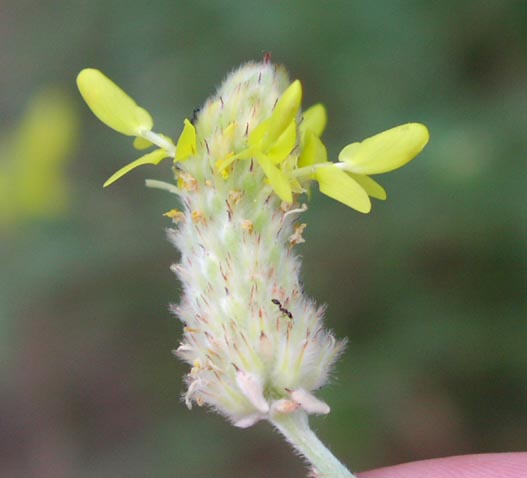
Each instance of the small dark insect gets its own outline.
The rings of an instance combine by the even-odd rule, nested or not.
[[[202,108],[198,107],[193,110],[193,112],[190,121],[194,126],[197,120],[197,116],[201,109]]]
[[[293,319],[293,316],[291,312],[284,307],[282,306],[281,302],[277,299],[274,298],[271,300],[273,304],[277,305],[281,313],[287,316],[289,319]]]

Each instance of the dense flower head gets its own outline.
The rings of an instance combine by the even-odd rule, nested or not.
[[[345,345],[322,326],[323,309],[304,295],[299,277],[300,263],[294,247],[303,241],[302,233],[306,225],[295,221],[306,208],[302,202],[312,183],[317,182],[321,192],[361,212],[368,212],[371,207],[370,197],[386,199],[386,192],[370,175],[386,172],[404,165],[419,153],[428,142],[428,131],[422,124],[406,124],[344,147],[337,162],[330,162],[321,137],[327,122],[326,110],[320,103],[302,111],[302,87],[298,80],[291,82],[284,68],[266,61],[259,63],[248,63],[232,73],[191,119],[186,119],[177,141],[153,131],[153,120],[148,113],[97,69],[82,70],[77,81],[82,95],[97,117],[117,131],[133,137],[136,149],[156,148],[116,172],[104,185],[109,185],[137,166],[159,163],[169,156],[173,159],[175,184],[149,180],[148,185],[171,191],[179,196],[182,210],[174,209],[165,214],[177,225],[169,233],[169,238],[181,252],[181,261],[172,267],[184,286],[181,302],[172,309],[184,324],[183,340],[175,353],[191,366],[187,381],[186,404],[206,404],[225,415],[238,426],[250,426],[258,420],[303,409],[306,413],[328,413],[329,407],[312,394],[327,381],[332,366]]]

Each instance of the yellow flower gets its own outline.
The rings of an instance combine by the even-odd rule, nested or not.
[[[27,220],[55,217],[65,212],[69,203],[69,182],[66,176],[66,164],[75,145],[78,128],[78,119],[70,101],[60,90],[46,89],[38,92],[29,103],[27,111],[17,127],[0,139],[0,227],[4,225],[12,226]]]
[[[183,130],[176,144],[166,135],[154,133],[152,117],[107,77],[96,69],[85,69],[78,75],[77,82],[83,97],[96,116],[110,127],[126,135],[135,136],[134,145],[137,149],[144,149],[155,145],[159,148],[144,155],[120,169],[103,184],[107,186],[138,166],[148,164],[156,165],[169,156],[177,163],[191,158],[202,162],[201,174],[208,175],[206,163],[212,161],[214,171],[220,174],[213,178],[207,177],[206,182],[220,178],[224,181],[233,180],[231,174],[236,175],[236,160],[254,160],[278,197],[286,203],[293,203],[296,196],[308,190],[311,182],[316,180],[322,193],[366,214],[371,208],[370,197],[386,200],[386,192],[370,175],[381,174],[403,166],[420,153],[429,140],[428,128],[418,123],[410,123],[393,128],[362,141],[346,145],[340,153],[338,162],[329,162],[326,148],[321,138],[327,122],[326,110],[322,104],[317,104],[301,113],[302,84],[296,79],[286,87],[266,117],[256,97],[266,95],[263,91],[256,94],[248,88],[243,67],[226,81],[222,91],[202,108],[197,119],[198,131],[192,122],[186,119]],[[227,113],[224,106],[228,98],[233,107]],[[246,119],[241,111],[250,111],[250,120]],[[261,89],[270,87],[261,82]],[[209,148],[212,144],[215,148],[212,154]]]
[[[428,142],[429,136],[427,128],[420,123],[411,123],[399,126],[378,134],[359,143],[353,143],[345,147],[339,155],[339,163],[328,162],[326,147],[320,138],[327,124],[327,115],[323,105],[317,104],[305,111],[299,123],[297,119],[301,101],[302,91],[300,82],[296,80],[285,90],[269,118],[261,122],[248,136],[248,147],[237,153],[233,152],[216,164],[221,171],[239,159],[256,159],[276,194],[287,203],[293,203],[293,192],[303,192],[311,180],[318,181],[320,192],[366,214],[371,210],[370,197],[386,200],[386,191],[368,175],[384,173],[399,168],[417,156]],[[297,137],[300,137],[294,164],[285,162],[293,154],[297,144]]]
[[[109,127],[123,134],[130,136],[140,136],[145,131],[150,131],[153,126],[153,121],[148,111],[138,106],[132,98],[131,98],[113,82],[100,71],[92,68],[88,68],[81,71],[77,77],[77,84],[82,97],[96,116]]]
[[[181,161],[194,155],[196,151],[196,135],[194,127],[189,120],[185,120],[184,128],[175,147],[171,138],[165,135],[152,132],[153,122],[150,113],[140,106],[110,79],[98,70],[90,68],[81,71],[77,77],[77,83],[80,93],[91,110],[101,121],[111,128],[123,134],[135,137],[133,145],[137,149],[146,149],[156,144],[160,148],[144,155],[115,172],[104,184],[105,188],[138,166],[149,164],[156,165],[166,158],[171,157],[176,161]]]
[[[248,159],[255,158],[277,195],[284,201],[290,203],[294,200],[290,180],[278,165],[288,157],[296,145],[297,137],[297,128],[296,117],[300,108],[302,93],[301,83],[297,79],[284,92],[277,103],[270,117],[259,124],[248,136],[248,147],[237,154],[231,154],[224,160],[217,163],[218,169],[223,170],[237,159]]]
[[[336,163],[328,162],[326,158],[325,147],[316,135],[307,130],[304,148],[299,160],[300,168],[293,172],[295,177],[311,174],[311,178],[318,182],[321,192],[365,214],[371,210],[371,197],[383,200],[387,197],[384,189],[373,179],[368,175],[385,173],[403,166],[417,156],[425,146],[429,139],[428,129],[424,125],[417,123],[409,123],[388,130],[373,136],[359,143],[352,143],[343,148],[339,155],[340,162]]]

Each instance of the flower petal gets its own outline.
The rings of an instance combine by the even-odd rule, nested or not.
[[[324,144],[314,132],[307,130],[305,136],[302,151],[298,161],[298,166],[299,168],[319,163],[327,162],[327,151]]]
[[[300,131],[303,136],[307,131],[310,131],[320,138],[326,126],[327,122],[327,115],[325,107],[320,103],[312,106],[306,110],[303,114],[303,119],[299,126]]]
[[[420,153],[429,140],[429,131],[424,125],[417,123],[407,123],[393,128],[368,138],[360,143],[353,143],[345,147],[339,154],[339,160],[346,163],[346,170],[359,174],[375,174],[384,173],[398,168],[406,164]]]
[[[351,173],[347,173],[367,192],[367,194],[371,197],[381,200],[386,200],[387,196],[386,192],[382,186],[369,176],[365,175],[359,175]]]
[[[269,405],[264,396],[264,389],[262,381],[258,375],[240,370],[236,372],[236,382],[240,390],[248,400],[259,413],[264,414],[269,411]]]
[[[292,391],[290,395],[293,401],[294,401],[301,405],[307,413],[312,414],[327,414],[331,411],[329,405],[324,402],[316,397],[311,393],[303,389],[298,389],[293,391]]]
[[[371,203],[367,193],[358,183],[345,172],[334,166],[320,167],[315,170],[315,178],[318,182],[320,191],[324,194],[362,213],[368,213],[371,208]]]
[[[138,106],[135,101],[99,70],[89,68],[81,71],[77,77],[77,85],[82,96],[93,113],[104,123],[111,128],[123,134],[130,136],[139,136],[142,130],[151,130],[153,126],[153,121],[149,113],[144,109]]]
[[[268,151],[267,155],[275,164],[280,162],[287,158],[295,146],[296,144],[296,121],[292,121],[286,129],[280,136]]]
[[[268,130],[270,122],[270,117],[268,119],[262,122],[252,130],[249,134],[248,139],[248,143],[249,147],[259,147]]]
[[[269,125],[267,134],[263,140],[262,149],[265,150],[271,146],[285,130],[295,118],[300,107],[302,95],[302,88],[299,80],[295,80],[284,92],[278,101],[270,117]]]
[[[157,165],[164,159],[169,156],[165,150],[161,149],[157,149],[147,154],[128,164],[119,170],[115,173],[104,183],[103,187],[106,187],[113,183],[127,173],[132,170],[139,166],[149,164]]]
[[[177,142],[175,155],[174,162],[184,160],[196,154],[196,133],[194,125],[186,118],[184,121],[184,128]]]
[[[288,203],[292,203],[292,191],[288,179],[283,172],[274,165],[271,160],[263,155],[257,155],[256,158],[259,164],[262,168],[271,186],[278,196],[284,201]]]
[[[153,145],[154,144],[142,137],[139,136],[134,139],[133,143],[133,147],[138,150],[143,150],[153,146]]]
[[[217,169],[220,173],[224,171],[231,164],[237,159],[239,159],[233,153],[229,153],[226,157],[219,160],[215,163],[215,165]]]

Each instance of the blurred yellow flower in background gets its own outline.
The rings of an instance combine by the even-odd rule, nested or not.
[[[66,174],[66,164],[71,155],[76,141],[78,130],[77,116],[69,99],[60,90],[49,88],[40,91],[30,99],[27,109],[18,125],[10,131],[0,133],[0,228],[8,230],[20,224],[34,219],[53,218],[64,214],[68,208],[69,184]]]

